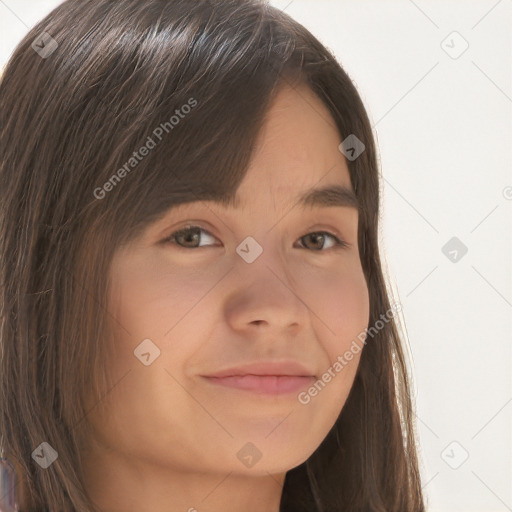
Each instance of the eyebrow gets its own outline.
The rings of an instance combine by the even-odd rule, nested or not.
[[[358,209],[359,207],[359,202],[353,191],[348,187],[341,185],[332,185],[319,188],[314,188],[300,195],[298,201],[299,206],[304,209],[308,206],[313,207],[350,207]]]
[[[354,192],[349,188],[343,185],[331,185],[318,188],[313,188],[301,194],[295,202],[302,210],[308,207],[350,207],[359,209],[360,204]],[[236,195],[227,199],[223,199],[216,201],[228,208],[237,209],[240,207],[240,197]]]

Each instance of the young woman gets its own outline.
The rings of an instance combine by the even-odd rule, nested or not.
[[[379,180],[376,150],[368,117],[356,89],[333,55],[307,30],[284,13],[259,0],[67,0],[33,28],[16,49],[4,71],[0,85],[1,138],[0,195],[1,326],[0,413],[6,510],[127,512],[228,511],[424,512],[415,440],[408,371],[395,315],[400,306],[391,302],[381,267],[378,243]]]

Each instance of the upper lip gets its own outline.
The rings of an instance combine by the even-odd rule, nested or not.
[[[296,361],[284,361],[280,362],[276,361],[262,361],[229,368],[210,374],[203,376],[208,377],[221,377],[249,375],[289,376],[306,376],[313,377],[315,373],[311,371],[304,365]]]

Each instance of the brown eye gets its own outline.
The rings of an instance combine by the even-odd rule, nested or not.
[[[216,238],[200,226],[191,225],[174,232],[168,237],[161,241],[162,244],[171,244],[176,246],[181,249],[197,249],[215,244],[198,245],[205,237]],[[318,232],[313,232],[303,236],[299,240],[303,248],[309,249],[315,252],[324,252],[330,249],[348,247],[349,245],[331,233],[326,231],[320,231]],[[330,247],[325,248],[326,242],[329,238],[334,241]]]
[[[334,240],[334,244],[331,248],[342,247],[346,247],[349,245],[331,233],[324,231],[320,232],[316,232],[310,233],[300,238],[300,240],[303,245],[306,245],[306,248],[312,248],[313,251],[320,251],[325,250],[325,244],[326,236]],[[308,239],[312,241],[312,245],[308,246],[310,244],[304,244],[304,240],[308,240]]]
[[[176,245],[181,248],[188,249],[196,249],[202,247],[202,246],[195,245],[201,240],[205,237],[200,234],[202,233],[206,234],[207,237],[216,238],[208,232],[202,228],[198,226],[188,226],[173,233],[168,237],[161,242],[164,243],[170,243]]]

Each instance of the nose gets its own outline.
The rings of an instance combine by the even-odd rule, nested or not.
[[[236,330],[265,327],[279,331],[293,329],[306,328],[310,319],[310,310],[304,299],[300,297],[296,282],[285,263],[270,250],[266,250],[255,260],[251,264],[243,260],[237,262],[235,271],[232,276],[232,285],[225,304],[225,311],[226,317],[232,328]]]

